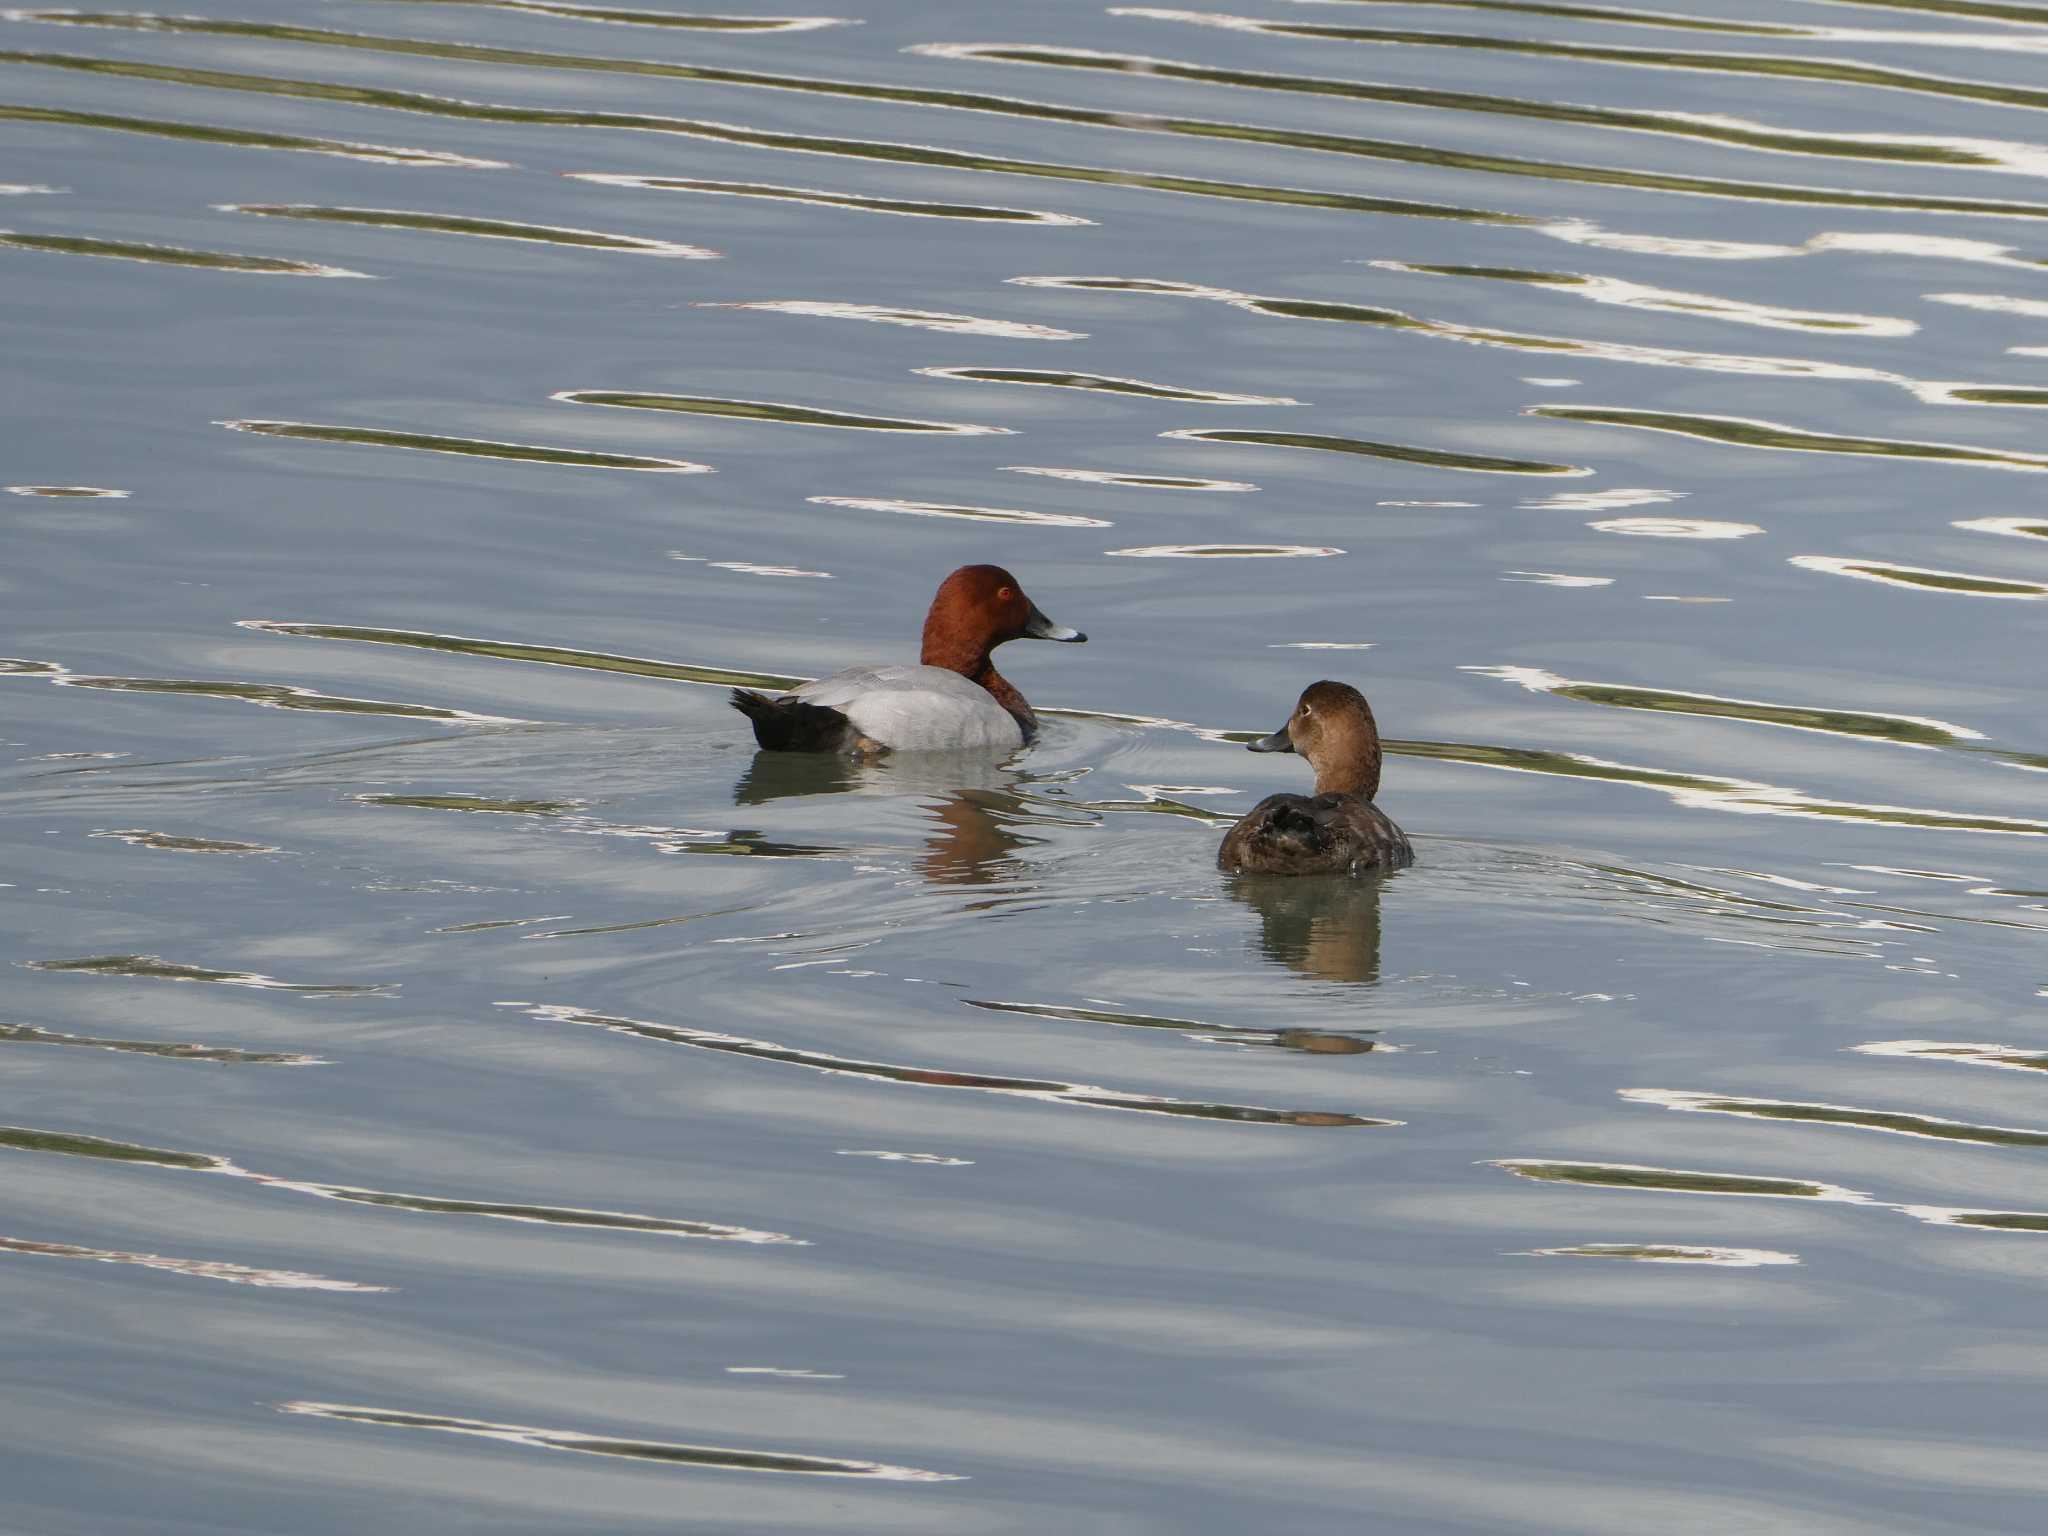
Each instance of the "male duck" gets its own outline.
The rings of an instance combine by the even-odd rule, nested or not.
[[[1247,744],[1250,751],[1300,753],[1316,771],[1315,797],[1280,793],[1261,801],[1227,833],[1219,852],[1218,867],[1228,872],[1255,874],[1358,873],[1402,867],[1413,862],[1413,851],[1404,833],[1372,803],[1381,775],[1383,749],[1367,699],[1347,684],[1324,680],[1307,687],[1286,724],[1272,735]]]
[[[1079,644],[1087,639],[1080,631],[1055,624],[1040,611],[1009,572],[994,565],[967,565],[955,571],[939,586],[924,624],[920,665],[855,666],[774,697],[735,687],[730,703],[749,718],[759,745],[766,750],[874,753],[884,751],[1015,749],[1034,739],[1038,720],[1020,692],[994,668],[990,652],[1002,643],[1022,637]]]

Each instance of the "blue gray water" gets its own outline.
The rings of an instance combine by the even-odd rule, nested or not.
[[[193,0],[189,13],[10,11],[0,23],[1,660],[0,1193],[1,1524],[20,1532],[744,1532],[2010,1533],[2039,1527],[2048,1245],[2048,734],[2040,719],[2048,571],[2048,6],[1688,0],[1685,13],[1515,1],[853,4],[679,11],[664,0]],[[722,690],[910,655],[931,588],[960,562],[1000,561],[1091,644],[1004,653],[1048,729],[1010,763],[759,759]],[[1381,798],[1420,856],[1385,883],[1227,884],[1212,868],[1222,825],[1305,768],[1240,750],[1321,675],[1365,689],[1393,746]]]

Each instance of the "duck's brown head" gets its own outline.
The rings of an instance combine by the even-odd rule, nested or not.
[[[1365,697],[1348,684],[1324,679],[1305,689],[1287,723],[1273,735],[1248,743],[1249,750],[1261,752],[1295,752],[1305,757],[1316,772],[1316,792],[1355,794],[1370,801],[1377,793],[1382,769],[1382,748],[1373,713]]]
[[[968,565],[953,571],[939,587],[924,624],[921,659],[925,665],[945,667],[975,679],[989,666],[989,654],[996,646],[1011,640],[1030,638],[1075,643],[1085,641],[1084,633],[1054,623],[1040,611],[1009,572],[995,565]]]

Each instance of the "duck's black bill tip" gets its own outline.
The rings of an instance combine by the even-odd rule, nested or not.
[[[1254,752],[1269,753],[1294,753],[1296,750],[1287,728],[1283,726],[1280,730],[1272,734],[1246,743],[1247,750]]]
[[[1024,626],[1024,637],[1066,643],[1085,643],[1088,637],[1081,631],[1055,623],[1034,606]]]

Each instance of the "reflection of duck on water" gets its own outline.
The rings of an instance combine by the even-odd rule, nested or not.
[[[1259,948],[1269,959],[1312,977],[1326,981],[1373,982],[1379,979],[1381,939],[1381,880],[1302,880],[1247,874],[1224,882],[1227,894],[1257,911],[1260,917]],[[1339,1050],[1368,1048],[1304,1042],[1298,1048],[1313,1050]]]
[[[1253,752],[1300,752],[1316,772],[1315,795],[1277,794],[1263,800],[1227,833],[1218,855],[1219,868],[1232,873],[1286,875],[1357,873],[1402,867],[1413,862],[1413,851],[1401,830],[1373,802],[1381,776],[1382,749],[1374,718],[1365,697],[1347,684],[1324,680],[1305,689],[1287,723],[1272,735],[1247,744]]]
[[[938,825],[918,863],[929,880],[948,884],[986,884],[1018,873],[1010,856],[1037,840],[1009,830],[1024,814],[1022,797],[1014,791],[1019,777],[986,755],[965,752],[898,754],[869,757],[760,751],[734,787],[735,805],[758,805],[786,798],[843,793],[915,796]]]

